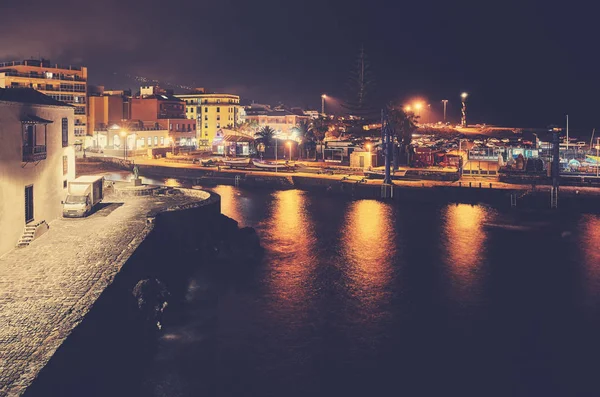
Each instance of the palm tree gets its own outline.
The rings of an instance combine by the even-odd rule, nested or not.
[[[258,144],[263,144],[265,148],[265,149],[271,147],[274,137],[275,132],[269,125],[265,126],[255,134],[255,143]]]
[[[316,118],[312,122],[312,133],[316,142],[320,142],[323,151],[324,138],[329,128],[327,124],[327,119],[323,117]],[[316,157],[316,152],[315,155]]]
[[[412,141],[412,135],[417,128],[417,116],[410,112],[407,112],[400,107],[388,106],[388,116],[393,129],[394,137],[396,142],[394,150],[394,168],[398,168],[398,158],[400,153],[404,153],[408,156],[408,149]]]
[[[308,152],[314,148],[315,144],[315,137],[313,129],[313,125],[310,121],[306,120],[302,120],[293,128],[297,133],[300,140],[300,144],[303,150],[306,150],[306,156],[308,159]]]

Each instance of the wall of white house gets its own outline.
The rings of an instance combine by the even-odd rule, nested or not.
[[[62,215],[61,201],[66,197],[65,183],[75,178],[75,160],[73,144],[75,140],[74,129],[74,109],[69,107],[35,105],[0,101],[0,256],[15,247],[24,229],[25,223],[25,187],[33,184],[34,221],[44,220],[48,223]],[[24,163],[22,151],[22,129],[21,118],[28,115],[33,115],[54,122],[47,125],[47,158],[37,163]],[[65,116],[68,120],[69,129],[69,146],[62,148],[62,120]],[[43,140],[43,125],[37,125],[37,136]],[[67,156],[67,173],[63,174],[63,156]]]

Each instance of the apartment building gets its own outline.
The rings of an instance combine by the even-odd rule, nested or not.
[[[52,64],[49,60],[29,60],[0,63],[0,88],[32,88],[56,100],[73,106],[75,115],[74,126],[75,144],[83,144],[83,138],[88,134],[87,119],[87,102],[86,98],[88,73],[86,67]]]
[[[61,202],[66,196],[68,182],[75,178],[74,134],[75,122],[74,107],[55,100],[35,90],[19,88],[7,89],[0,88],[0,132],[3,142],[0,146],[0,226],[0,256],[16,246],[26,227],[36,229],[61,216],[62,210]]]
[[[218,131],[222,128],[235,128],[241,124],[244,120],[244,113],[243,108],[240,104],[240,97],[232,94],[205,93],[203,89],[199,89],[194,92],[185,94],[174,95],[185,102],[185,114],[188,119],[195,120],[197,124],[197,140],[199,149],[212,150],[212,145]]]

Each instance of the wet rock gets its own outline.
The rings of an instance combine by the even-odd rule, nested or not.
[[[162,327],[162,323],[161,323],[164,311],[168,305],[168,300],[170,295],[164,283],[157,279],[145,279],[139,281],[131,292],[136,299],[138,309],[140,310],[144,319],[147,324],[160,330]]]

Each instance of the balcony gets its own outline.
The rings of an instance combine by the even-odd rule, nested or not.
[[[70,75],[53,73],[51,74],[47,74],[36,72],[18,72],[14,70],[7,69],[5,70],[0,70],[0,73],[5,73],[6,76],[29,78],[49,80],[68,81],[73,81],[86,82],[87,79],[77,75]],[[0,67],[2,67],[1,63]]]
[[[23,162],[36,162],[47,159],[47,147],[44,145],[38,145],[34,146],[23,146]]]

